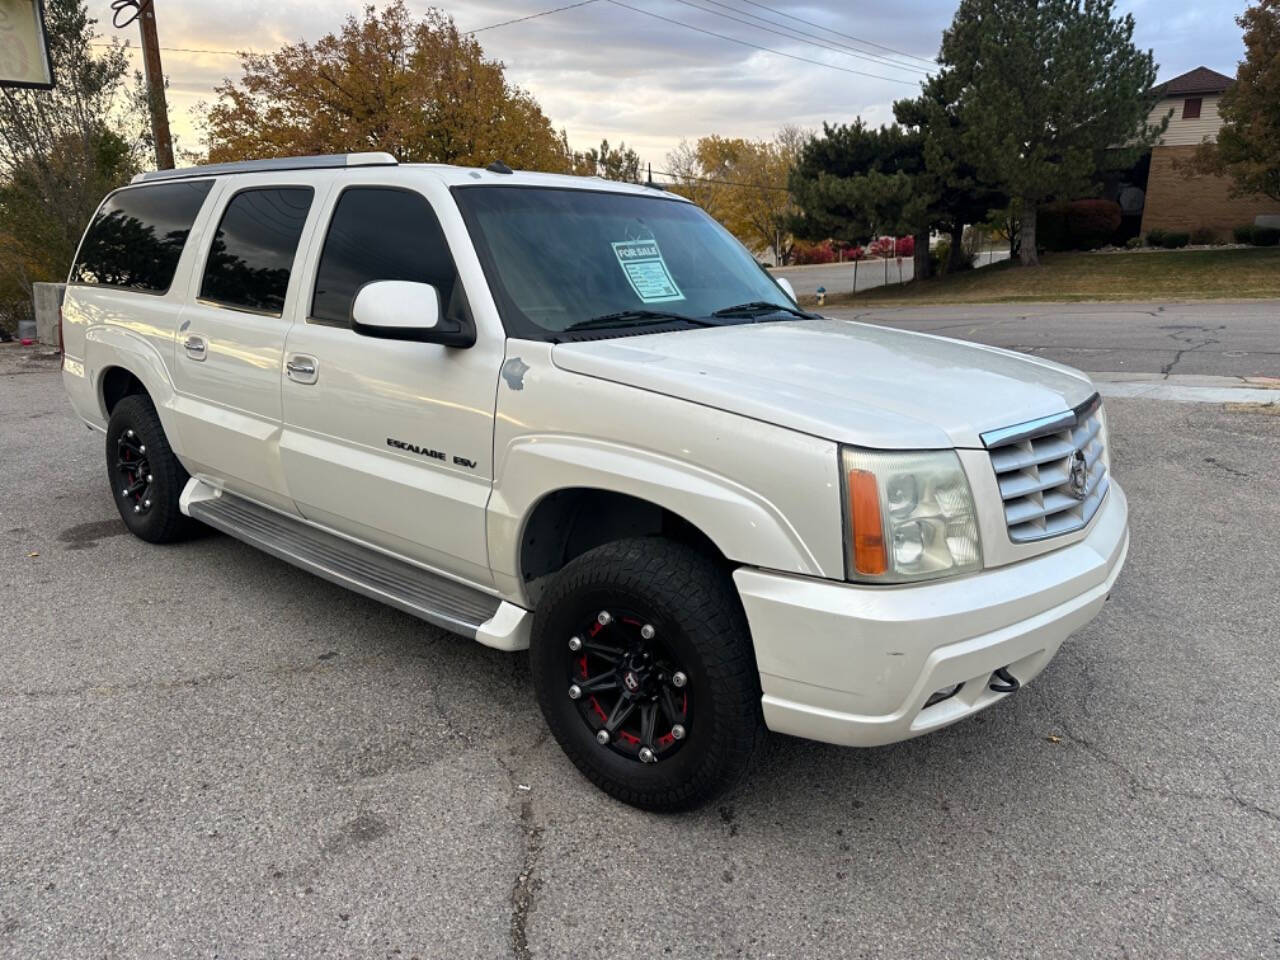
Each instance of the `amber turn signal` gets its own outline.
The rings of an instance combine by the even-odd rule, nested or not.
[[[887,571],[887,557],[885,548],[878,487],[875,474],[868,470],[854,469],[848,475],[849,506],[852,529],[854,566],[857,573],[864,575],[881,575]]]

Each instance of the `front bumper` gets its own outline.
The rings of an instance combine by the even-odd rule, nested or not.
[[[762,683],[764,717],[770,730],[847,746],[876,746],[910,738],[960,720],[1011,694],[990,690],[991,673],[1004,666],[1022,684],[1038,676],[1066,638],[1098,614],[1123,566],[1129,545],[1127,500],[1119,485],[1114,483],[1085,538],[1051,553],[968,577],[900,587],[847,584],[741,568],[733,574],[749,621]],[[963,683],[958,694],[926,707],[931,694]]]

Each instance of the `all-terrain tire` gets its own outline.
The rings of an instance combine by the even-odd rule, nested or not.
[[[105,448],[107,470],[114,500],[126,526],[135,536],[152,543],[168,543],[187,539],[200,531],[200,524],[180,512],[179,500],[189,476],[173,452],[165,435],[158,415],[149,397],[143,394],[133,394],[122,398],[112,411],[108,424]],[[137,481],[133,486],[146,485],[135,492],[128,492],[125,485],[130,485],[130,474],[121,470],[123,437],[126,443],[125,456],[145,458],[146,470],[135,474]]]
[[[639,808],[657,811],[680,811],[701,806],[736,785],[744,775],[763,730],[759,677],[745,616],[728,572],[707,556],[687,546],[657,537],[617,541],[591,550],[567,564],[548,587],[535,612],[530,652],[533,680],[539,705],[554,737],[583,775],[616,799]],[[654,632],[686,678],[690,710],[687,739],[654,762],[643,762],[600,743],[579,698],[567,692],[572,680],[566,666],[575,655],[570,642],[605,611],[629,610]]]

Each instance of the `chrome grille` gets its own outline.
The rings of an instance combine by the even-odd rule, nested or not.
[[[1027,542],[1045,539],[1081,529],[1088,523],[1105,497],[1109,484],[1100,398],[1096,395],[1072,411],[982,434],[1000,489],[1010,539],[1014,542]]]

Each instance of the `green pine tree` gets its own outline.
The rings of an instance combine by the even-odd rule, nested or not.
[[[811,240],[833,239],[846,243],[862,242],[879,235],[913,235],[915,239],[915,277],[920,280],[928,275],[928,242],[931,210],[930,197],[917,189],[917,178],[925,173],[924,136],[895,124],[873,130],[859,119],[852,124],[824,125],[823,134],[804,144],[790,178],[790,191],[799,211],[790,224],[795,236]]]
[[[1022,202],[1021,263],[1037,264],[1035,229],[1037,207],[1053,200],[1092,192],[1092,177],[1101,164],[1123,164],[1155,141],[1165,128],[1145,123],[1157,97],[1152,90],[1157,71],[1153,55],[1133,46],[1133,16],[1113,17],[1113,0],[962,0],[950,27],[944,34],[939,60],[945,80],[958,88],[958,117],[964,127],[965,152],[980,174]]]

